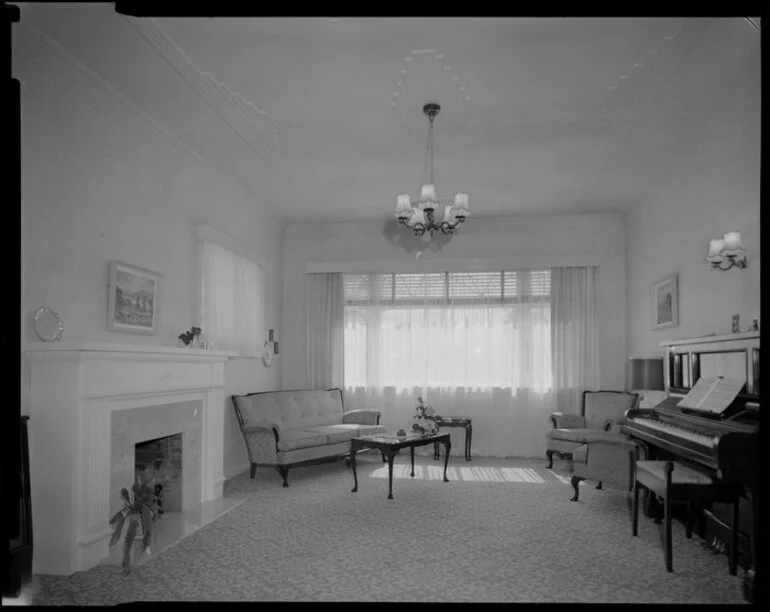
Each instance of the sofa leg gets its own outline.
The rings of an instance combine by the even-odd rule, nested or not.
[[[253,462],[252,462],[250,466],[250,478],[253,479],[255,478],[256,469],[257,467],[257,463]]]
[[[574,475],[571,479],[571,484],[574,490],[574,496],[569,500],[575,502],[579,500],[579,482],[585,479]]]
[[[599,481],[595,488],[597,490],[602,490],[603,488],[602,481]]]
[[[289,487],[287,479],[289,470],[289,466],[277,465],[276,468],[283,479],[283,487]]]
[[[551,469],[553,464],[553,451],[551,450],[547,450],[546,453],[548,463],[546,467],[547,469]]]

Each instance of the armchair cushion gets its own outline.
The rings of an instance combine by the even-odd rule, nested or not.
[[[558,440],[571,442],[579,444],[584,444],[598,435],[606,433],[595,429],[579,428],[569,429],[559,428],[546,431],[546,436],[547,440]]]

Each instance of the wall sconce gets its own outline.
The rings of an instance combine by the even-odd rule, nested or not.
[[[273,351],[275,355],[279,354],[279,343],[275,338],[275,334],[274,329],[270,329],[269,332],[269,341],[273,346]]]
[[[742,268],[747,268],[747,258],[744,249],[741,244],[740,232],[732,231],[724,234],[723,238],[715,239],[710,240],[708,254],[705,260],[711,265],[712,269],[727,270],[733,267]]]

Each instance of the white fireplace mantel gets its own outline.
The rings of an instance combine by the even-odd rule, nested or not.
[[[23,348],[30,374],[29,413],[30,479],[34,533],[33,573],[66,575],[95,566],[108,554],[110,493],[111,415],[114,411],[179,402],[200,400],[202,408],[201,419],[202,438],[200,503],[222,497],[223,472],[224,392],[224,362],[238,355],[234,352],[146,345],[109,344],[60,342],[56,343],[29,343]]]

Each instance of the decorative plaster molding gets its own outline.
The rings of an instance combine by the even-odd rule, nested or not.
[[[210,72],[202,72],[154,19],[125,17],[141,34],[148,42],[154,46],[175,70],[207,101],[238,135],[242,138],[261,156],[268,162],[284,164],[284,160],[278,150],[278,138],[276,125],[265,110],[259,108],[240,94],[231,90],[227,85],[216,80]]]
[[[189,160],[197,163],[213,178],[218,180],[217,188],[224,187],[223,197],[233,201],[244,201],[250,203],[261,200],[230,177],[220,171],[210,162],[202,157],[186,143],[143,110],[105,79],[97,74],[30,20],[15,25],[14,32],[18,33],[12,48],[12,57],[27,62],[45,79],[56,84],[62,93],[68,95],[77,103],[111,120],[113,125],[132,137],[137,136],[114,120],[114,109],[122,110],[129,119],[141,118],[147,134],[153,136],[147,143],[164,153],[181,153]],[[109,96],[104,99],[94,95],[93,84]],[[268,202],[264,207],[266,211],[277,212]],[[24,86],[22,82],[22,104]]]

